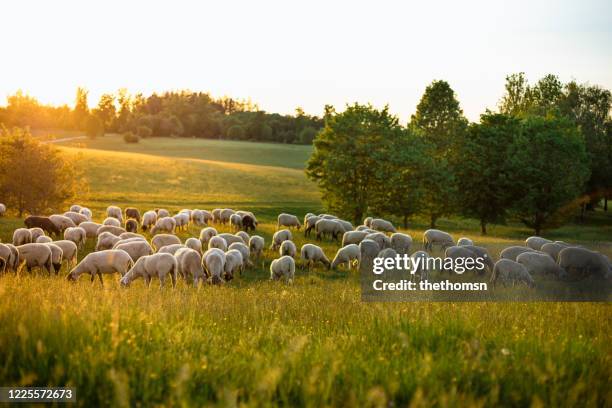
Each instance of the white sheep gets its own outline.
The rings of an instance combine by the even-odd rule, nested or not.
[[[41,236],[45,235],[44,230],[40,228],[36,227],[32,228],[29,228],[31,235],[32,242],[36,242],[36,239],[40,236]]]
[[[180,244],[181,242],[177,236],[169,234],[157,234],[151,239],[151,243],[154,249],[158,251],[161,247],[172,244]]]
[[[495,286],[499,280],[505,287],[507,282],[512,282],[513,287],[517,283],[524,283],[530,287],[535,287],[535,282],[525,267],[525,266],[509,259],[500,259],[495,264],[490,282]]]
[[[84,229],[86,232],[86,237],[89,238],[96,238],[98,235],[98,229],[102,226],[101,224],[89,221],[87,221],[80,224],[79,227]]]
[[[156,214],[158,219],[166,217],[170,217],[170,212],[166,209],[155,209]]]
[[[69,211],[72,212],[80,212],[80,211],[83,207],[79,206],[81,205],[74,204],[70,206]]]
[[[552,243],[547,243],[541,246],[541,251],[548,254],[549,255],[556,261],[558,260],[559,253],[564,249],[570,247],[570,245],[562,242],[550,242]]]
[[[112,205],[107,207],[106,214],[107,212],[107,217],[111,217],[115,218],[121,222],[119,223],[123,223],[123,219],[122,212],[121,208]]]
[[[137,241],[144,242],[148,242],[145,238],[141,237],[137,237],[121,238],[121,236],[119,241],[118,241],[114,244],[112,249],[114,249],[119,245],[126,243],[133,242],[139,242]]]
[[[191,213],[191,222],[196,225],[199,226],[206,225],[207,223],[207,216],[206,211],[197,209],[194,209]]]
[[[17,272],[19,265],[19,254],[17,249],[14,245],[10,244],[4,244],[0,243],[0,258],[5,261],[4,267],[0,267],[0,273],[4,271],[10,271]]]
[[[28,243],[16,247],[19,255],[19,269],[21,269],[21,265],[25,264],[25,265],[29,273],[33,268],[38,267],[47,271],[49,275],[51,275],[52,263],[52,254],[51,250],[46,244],[40,243]]]
[[[175,255],[180,249],[187,248],[185,245],[181,244],[170,244],[168,245],[163,246],[156,252],[159,253],[168,253],[172,255]]]
[[[64,239],[72,241],[76,244],[79,249],[81,249],[85,246],[86,242],[87,236],[85,229],[78,227],[68,227],[64,232]]]
[[[510,259],[508,260],[516,261],[517,256],[523,253],[528,252],[534,252],[534,250],[530,248],[521,246],[511,246],[506,248],[501,251],[499,257],[502,259]]]
[[[324,265],[329,269],[331,265],[331,263],[323,251],[320,247],[313,244],[304,244],[301,249],[300,258],[302,262],[302,269],[306,268],[310,269],[316,262],[320,262]]]
[[[365,239],[367,239],[375,241],[379,246],[381,250],[384,249],[393,247],[392,246],[391,239],[386,235],[382,232],[375,232],[367,235]]]
[[[149,210],[144,213],[142,217],[141,229],[144,231],[151,228],[156,224],[157,220],[157,214],[154,210]]]
[[[199,240],[201,241],[202,245],[207,245],[209,241],[212,237],[217,235],[218,233],[216,229],[212,227],[208,227],[203,229],[202,229],[199,236]]]
[[[294,279],[295,273],[295,262],[293,258],[289,256],[285,256],[273,260],[270,265],[270,280],[278,280],[284,276],[288,284],[292,284]]]
[[[220,215],[220,222],[223,224],[227,224],[230,220],[231,215],[235,213],[235,211],[231,209],[226,209],[228,208],[221,210]]]
[[[344,228],[340,223],[333,219],[325,219],[325,218],[316,222],[315,226],[316,236],[316,240],[321,240],[322,236],[329,235],[332,240],[337,240],[346,232]]]
[[[353,231],[354,229],[353,224],[348,221],[341,219],[336,219],[335,221],[341,224],[345,232]]]
[[[92,211],[88,208],[82,207],[79,211],[80,214],[84,215],[87,219],[89,221],[91,221],[93,215]]]
[[[110,225],[102,225],[97,229],[97,233],[98,235],[104,233],[104,232],[108,232],[114,235],[119,236],[124,233],[127,232],[124,228]]]
[[[361,260],[359,265],[359,269],[360,273],[371,273],[372,271],[374,259],[376,258],[381,249],[379,245],[376,241],[366,238],[360,242],[359,247],[360,248]]]
[[[357,244],[348,244],[338,250],[331,264],[332,269],[337,267],[342,264],[346,264],[350,270],[354,265],[358,265],[361,259],[361,255],[359,247]]]
[[[285,227],[289,228],[294,227],[299,230],[301,228],[301,224],[297,216],[290,214],[284,213],[282,213],[278,215],[277,220],[277,230],[281,227]]]
[[[541,249],[544,244],[550,243],[553,241],[537,236],[531,236],[526,239],[525,244],[526,246],[531,248],[535,250],[541,250]]]
[[[558,255],[558,265],[566,271],[569,279],[573,280],[577,280],[592,276],[599,278],[609,279],[612,278],[612,264],[608,257],[600,253],[579,247],[566,247],[561,250]]]
[[[99,251],[111,249],[117,242],[122,239],[109,232],[104,232],[98,235],[97,242],[95,247],[95,251]]]
[[[6,205],[2,203],[0,203],[0,217],[5,215],[6,211]]]
[[[235,235],[238,237],[240,237],[245,244],[248,244],[250,237],[248,233],[244,231],[239,231],[234,234]]]
[[[222,209],[218,209],[218,208],[212,210],[213,222],[218,223],[222,222],[221,221],[221,213]]]
[[[56,275],[58,274],[61,268],[63,257],[63,251],[61,247],[57,245],[53,242],[46,243],[46,245],[51,249],[52,257],[52,264]]]
[[[157,277],[160,282],[160,287],[164,288],[166,278],[169,274],[172,284],[175,288],[177,280],[178,267],[176,258],[172,255],[164,253],[158,253],[152,255],[141,257],[120,280],[121,286],[128,286],[131,282],[140,277],[144,279],[146,285],[148,288],[153,277]]]
[[[429,251],[433,250],[434,245],[439,245],[443,251],[447,247],[455,245],[454,241],[452,237],[449,233],[440,230],[434,229],[429,229],[424,232],[423,239],[423,246],[425,251]]]
[[[151,230],[151,234],[154,235],[160,232],[166,232],[172,234],[174,233],[176,225],[176,220],[171,217],[161,217],[163,218],[158,218],[156,223]]]
[[[317,222],[323,218],[313,215],[305,219],[304,224],[305,228],[304,232],[306,237],[310,236],[310,232],[315,228]]]
[[[202,258],[200,253],[190,248],[181,248],[174,254],[177,261],[178,273],[185,279],[189,278],[193,279],[194,287],[197,287],[199,282],[203,280],[205,275],[204,269],[202,263]]]
[[[188,228],[189,220],[190,219],[189,214],[188,214],[184,212],[183,213],[179,213],[173,216],[172,218],[174,219],[175,223],[175,228],[179,229],[180,230],[185,230]]]
[[[224,271],[225,261],[225,252],[217,248],[212,248],[205,252],[203,256],[203,263],[206,273],[209,278],[209,282],[213,284],[220,284],[224,282],[222,276]]]
[[[44,235],[40,236],[33,242],[40,243],[46,243],[53,242],[53,240],[51,237]]]
[[[338,217],[334,215],[328,214],[319,214],[318,216],[323,219],[327,219],[334,220],[338,219]]]
[[[62,260],[66,262],[68,267],[74,267],[77,263],[78,249],[75,243],[71,241],[67,240],[59,240],[57,241],[53,241],[53,243],[62,249],[63,256]]]
[[[226,243],[229,245],[235,242],[245,243],[242,237],[240,236],[229,233],[222,233],[217,235],[217,236],[222,238],[225,239]]]
[[[112,217],[106,217],[108,218],[104,219],[102,224],[105,225],[109,225],[117,227],[121,227],[122,225],[120,221],[116,218]]]
[[[391,246],[398,254],[402,255],[410,253],[410,249],[412,245],[413,240],[411,236],[407,234],[401,233],[393,233],[390,238],[390,242]]]
[[[192,249],[196,251],[201,255],[202,253],[202,244],[199,239],[193,237],[189,237],[185,242],[185,246]]]
[[[370,228],[378,231],[390,233],[394,233],[398,231],[396,229],[391,222],[383,219],[377,218],[373,219],[370,224]]]
[[[88,217],[78,212],[69,211],[69,212],[64,213],[63,215],[71,219],[77,226],[83,222],[89,221]]]
[[[254,255],[256,259],[258,259],[263,255],[263,251],[265,246],[265,241],[263,237],[256,235],[254,235],[250,237],[249,242],[249,246],[250,252]]]
[[[297,249],[294,243],[290,240],[286,240],[281,243],[279,250],[280,254],[281,257],[286,255],[295,258],[295,257],[297,253]]]
[[[123,250],[128,253],[135,263],[139,258],[150,255],[154,253],[153,249],[150,244],[146,241],[136,239],[135,241],[120,243],[112,248],[114,249]]]
[[[30,243],[32,243],[32,234],[30,230],[26,228],[19,228],[15,230],[14,229],[12,240],[13,245],[18,246]]]
[[[286,229],[276,231],[273,236],[271,247],[272,250],[278,250],[283,241],[288,240],[292,240],[292,235],[290,231]]]
[[[465,245],[463,247],[468,249],[475,253],[478,257],[482,258],[483,261],[487,269],[492,273],[494,266],[494,262],[487,249],[483,247],[479,246],[471,245]]]
[[[235,230],[240,230],[242,227],[242,217],[238,214],[232,214],[230,217],[229,222],[231,227]]]
[[[473,246],[474,244],[474,243],[470,238],[464,237],[460,237],[457,241],[457,246]]]
[[[218,236],[215,236],[211,237],[208,243],[208,248],[209,250],[215,248],[222,250],[224,253],[227,249],[227,241],[222,237]]]
[[[539,252],[526,252],[517,256],[516,262],[524,265],[528,272],[532,275],[551,275],[562,278],[566,275],[565,271],[547,254]]]
[[[146,238],[141,234],[140,234],[133,232],[126,232],[119,235],[119,236],[121,239],[138,238],[146,240]]]
[[[373,219],[373,217],[366,217],[363,222],[363,226],[364,224],[367,228],[371,228],[371,223]]]
[[[229,245],[228,250],[237,250],[241,253],[243,261],[243,266],[241,269],[241,273],[247,267],[253,266],[250,260],[250,252],[251,254],[249,247],[245,244],[236,242]]]
[[[429,258],[429,254],[425,251],[416,251],[410,256],[412,268],[411,273],[414,277],[418,276],[420,281],[429,280],[429,269],[427,265],[427,259]]]
[[[368,232],[364,231],[348,231],[343,234],[342,243],[343,247],[350,244],[356,244],[358,245],[368,234]]]
[[[224,277],[226,281],[232,280],[236,272],[240,272],[243,267],[243,258],[241,252],[236,249],[232,249],[225,253],[226,257],[226,261],[224,267]]]

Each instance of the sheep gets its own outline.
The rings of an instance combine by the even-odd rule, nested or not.
[[[396,229],[391,222],[388,221],[383,219],[376,218],[371,220],[370,228],[371,228],[378,231],[390,233],[396,233],[397,231]]]
[[[356,231],[363,231],[371,233],[376,232],[368,227],[369,226],[364,225],[360,225],[355,228]]]
[[[381,249],[381,248],[377,242],[370,239],[364,239],[359,244],[361,259],[359,266],[360,273],[371,273],[372,271],[374,258],[376,258]]]
[[[196,251],[201,255],[202,253],[202,244],[199,239],[191,237],[185,241],[185,246],[192,249]]]
[[[70,206],[69,211],[72,212],[80,212],[80,211],[83,207],[79,206],[81,205],[74,204]]]
[[[336,219],[335,221],[339,223],[340,223],[344,230],[344,232],[353,231],[354,229],[353,224],[348,221],[341,219]]]
[[[297,253],[297,249],[294,243],[290,240],[286,240],[281,243],[279,250],[280,254],[281,257],[287,255],[292,257],[294,259]]]
[[[118,236],[122,234],[123,233],[128,232],[123,228],[110,225],[101,225],[97,230],[97,235],[101,234],[105,232],[109,232],[114,235]]]
[[[96,238],[98,235],[98,230],[102,225],[98,223],[87,221],[80,224],[79,223],[79,227],[84,229],[86,232],[86,237],[89,238]]]
[[[283,229],[278,231],[274,233],[271,246],[270,248],[273,250],[278,250],[283,241],[288,240],[292,240],[292,235],[290,231],[286,229]]]
[[[317,216],[313,213],[309,213],[311,212],[305,214],[303,220],[303,224],[306,225],[306,220],[311,217],[313,216]]]
[[[473,246],[474,244],[474,242],[470,239],[466,237],[460,237],[457,242],[457,246]]]
[[[248,233],[244,231],[239,231],[234,234],[234,235],[241,238],[244,242],[246,244],[248,244],[250,237]]]
[[[121,222],[117,219],[113,217],[107,217],[107,218],[103,220],[102,225],[108,225],[112,226],[121,227],[122,226]]]
[[[342,240],[342,244],[341,244],[343,247],[350,244],[356,244],[358,245],[368,234],[367,232],[363,231],[348,231],[343,234]]]
[[[301,249],[300,258],[302,262],[302,270],[306,267],[310,270],[310,269],[316,262],[320,262],[324,265],[329,269],[331,267],[331,263],[325,255],[323,251],[320,247],[313,244],[304,244]]]
[[[280,229],[281,227],[285,227],[289,228],[294,227],[298,230],[300,229],[302,225],[299,220],[297,216],[290,214],[284,213],[282,213],[278,215],[277,220],[277,229]]]
[[[174,256],[176,252],[181,249],[186,248],[188,248],[183,244],[170,244],[162,247],[156,252],[159,253],[168,253]]]
[[[479,256],[473,251],[464,246],[452,246],[446,248],[445,253],[445,260],[444,265],[446,265],[446,260],[451,259],[455,261],[451,264],[455,266],[454,272],[460,274],[465,273],[458,270],[457,259],[465,259],[463,260],[471,259],[474,265],[472,270],[482,275],[485,271],[483,267],[483,269],[479,269],[476,264],[476,259]],[[453,270],[444,268],[448,273],[453,272]],[[463,268],[467,270],[467,268],[464,263]]]
[[[213,284],[219,284],[223,283],[222,275],[223,275],[225,263],[225,256],[224,251],[222,251],[217,248],[212,248],[205,252],[203,256],[203,264],[206,273],[209,278],[209,282]]]
[[[525,267],[525,266],[509,259],[504,258],[499,260],[495,263],[490,281],[494,287],[499,279],[505,287],[508,281],[512,282],[513,286],[517,283],[524,283],[531,288],[535,287],[535,282]]]
[[[175,244],[180,244],[181,242],[177,236],[169,234],[157,234],[151,239],[151,243],[156,252],[162,247],[166,245]]]
[[[172,286],[175,287],[177,280],[178,267],[176,258],[172,255],[163,253],[158,253],[152,255],[144,256],[138,259],[126,274],[121,278],[120,282],[122,286],[129,286],[131,282],[140,277],[144,279],[146,286],[149,287],[153,277],[157,277],[160,282],[160,288],[164,288],[166,277],[170,275]]]
[[[222,209],[213,209],[211,213],[212,213],[213,218],[213,222],[217,223],[221,222],[221,213]]]
[[[511,246],[502,250],[499,255],[501,259],[509,259],[513,261],[516,261],[517,256],[525,252],[534,252],[534,250],[530,248],[521,246]]]
[[[429,229],[424,232],[423,239],[423,244],[424,250],[429,252],[433,250],[434,245],[439,245],[443,251],[447,247],[455,245],[452,236],[446,232],[440,230],[434,229]]]
[[[326,214],[319,214],[318,216],[323,219],[335,220],[339,218],[338,217],[334,215]]]
[[[545,244],[553,242],[549,240],[538,236],[532,236],[528,238],[527,238],[525,242],[526,246],[535,250],[541,250],[541,247]]]
[[[287,284],[292,284],[294,279],[295,273],[295,262],[293,258],[289,256],[285,256],[273,260],[270,265],[270,280],[278,280],[284,276],[286,280]]]
[[[151,234],[154,235],[160,232],[166,232],[172,234],[174,233],[176,225],[176,219],[169,217],[164,217],[162,218],[158,218],[156,223],[151,230]]]
[[[46,245],[51,249],[52,257],[52,264],[56,275],[58,274],[61,268],[63,257],[63,251],[61,247],[52,242],[51,242],[44,244]]]
[[[227,242],[223,237],[217,236],[212,236],[208,243],[208,249],[217,248],[223,251],[224,253],[227,249]]]
[[[97,241],[95,248],[95,251],[101,251],[111,249],[117,242],[121,240],[119,237],[109,232],[103,232],[98,236]]]
[[[120,226],[122,222],[123,223],[122,211],[119,207],[110,205],[112,206],[108,206],[106,210],[107,216],[108,217],[116,218],[120,223]]]
[[[192,212],[194,212],[190,209],[182,209],[177,213],[180,214],[186,214],[189,220],[190,222],[191,220]]]
[[[21,266],[25,263],[28,272],[32,272],[32,268],[39,267],[41,270],[44,269],[51,275],[52,261],[52,254],[51,250],[47,244],[39,243],[28,243],[16,247],[19,255],[19,265]]]
[[[373,217],[366,217],[363,222],[363,226],[364,224],[367,228],[371,228],[371,223],[373,219]]]
[[[582,279],[590,275],[600,278],[608,279],[612,278],[612,264],[606,256],[600,253],[579,247],[568,247],[561,250],[558,255],[557,264],[566,271],[569,279],[574,280]]]
[[[200,231],[199,240],[201,241],[202,245],[207,245],[209,241],[212,237],[217,235],[218,233],[216,229],[212,227],[208,227],[206,228],[205,228]]]
[[[72,241],[76,244],[79,249],[81,249],[85,246],[86,240],[86,232],[83,228],[77,227],[69,227],[64,232],[64,239]]]
[[[410,253],[410,249],[413,241],[411,236],[406,234],[400,233],[393,233],[390,238],[391,246],[397,253],[402,255]]]
[[[250,227],[253,231],[258,225],[258,221],[254,214],[252,212],[248,211],[236,211],[236,214],[240,215],[242,218],[243,227],[248,231]],[[247,227],[247,223],[250,223],[249,219],[252,219],[252,224],[248,229]],[[249,218],[245,221],[246,216],[247,217]]]
[[[175,223],[175,228],[179,229],[180,230],[185,230],[188,228],[189,220],[189,215],[186,213],[178,213],[171,218],[174,219]]]
[[[14,229],[12,241],[13,245],[18,246],[25,244],[31,243],[32,241],[32,235],[30,230],[26,228],[19,228],[15,230]]]
[[[240,230],[242,227],[242,218],[240,215],[236,214],[232,214],[230,217],[229,222],[231,227],[235,230]]]
[[[101,285],[103,285],[103,281],[102,274],[118,273],[123,277],[134,264],[133,260],[128,253],[122,250],[112,249],[95,252],[89,254],[74,268],[67,274],[66,278],[70,281],[75,281],[84,273],[89,273],[91,276],[91,282],[95,281],[96,274],[99,278]]]
[[[547,254],[539,252],[527,252],[517,255],[516,262],[524,265],[528,272],[532,275],[552,275],[556,277],[565,277],[566,274],[564,270]]]
[[[70,227],[76,227],[76,225],[71,219],[67,217],[62,215],[55,214],[50,216],[49,217],[49,218],[57,227],[61,232]]]
[[[40,228],[48,234],[51,235],[59,235],[61,232],[59,228],[51,221],[49,217],[31,215],[25,218],[24,223],[27,228],[33,228],[37,227]]]
[[[253,266],[250,260],[250,252],[251,254],[249,247],[245,244],[236,242],[229,245],[228,250],[237,250],[241,253],[243,261],[243,267],[241,268],[241,272],[247,267]]]
[[[53,239],[50,237],[45,235],[41,235],[43,236],[39,236],[35,241],[32,242],[39,243],[46,243],[53,242]]]
[[[550,242],[552,243],[547,243],[541,246],[541,251],[548,254],[550,256],[556,261],[558,260],[558,256],[561,251],[566,248],[570,247],[569,245],[565,243],[555,242]]]
[[[304,232],[306,237],[310,236],[310,232],[314,229],[317,222],[322,219],[321,217],[317,216],[311,216],[306,219],[304,223],[305,228]]]
[[[416,251],[410,256],[412,268],[411,272],[412,276],[418,276],[421,281],[425,281],[429,279],[429,269],[427,265],[427,259],[429,258],[429,254],[425,251]]]
[[[71,219],[77,226],[83,222],[89,221],[88,217],[78,212],[68,211],[70,212],[65,212],[63,215]]]
[[[149,210],[151,211],[147,211],[143,214],[141,227],[142,231],[146,231],[147,229],[152,227],[156,224],[157,220],[157,214],[155,211]]]
[[[485,265],[489,272],[492,273],[494,266],[494,262],[492,258],[489,254],[487,249],[483,247],[479,246],[471,245],[466,245],[462,247],[464,247],[470,250],[475,253],[478,257],[482,258]]]
[[[138,238],[145,240],[147,239],[142,235],[134,232],[125,232],[119,235],[119,236],[123,241],[123,239]]]
[[[166,217],[170,217],[170,212],[166,209],[156,209],[154,210],[156,214],[158,219]]]
[[[235,213],[235,211],[231,209],[226,209],[228,208],[221,210],[220,215],[220,222],[223,224],[227,224],[230,220],[231,215]]]
[[[88,221],[91,221],[93,215],[92,211],[88,208],[84,208],[86,207],[79,209],[79,213],[83,215],[87,218]]]
[[[123,238],[120,237],[120,240],[116,242],[115,243],[112,248],[113,249],[114,249],[119,245],[126,243],[133,242],[148,242],[145,238],[141,237],[137,237]]]
[[[336,240],[346,232],[341,224],[335,220],[329,219],[322,219],[317,221],[315,225],[316,239],[321,241],[321,237],[325,235],[329,235],[332,240]]]
[[[190,248],[181,248],[174,254],[177,261],[178,272],[185,280],[190,276],[193,280],[194,287],[197,287],[199,282],[204,279],[205,274],[202,262],[201,254]]]
[[[224,280],[228,281],[232,280],[236,272],[240,272],[243,267],[243,258],[241,252],[236,249],[231,249],[226,252],[226,260],[224,266]]]
[[[381,250],[384,249],[392,247],[391,239],[383,233],[381,232],[374,232],[376,233],[371,233],[367,235],[365,239],[367,239],[375,241],[379,246]]]
[[[67,266],[72,267],[76,265],[77,263],[78,248],[74,242],[67,240],[60,240],[56,241],[53,241],[53,244],[61,248],[63,254],[62,261],[67,261]]]
[[[354,263],[358,265],[361,259],[361,255],[359,247],[357,244],[349,244],[339,249],[336,254],[331,264],[332,269],[336,268],[342,264],[347,264],[349,269],[352,269]]]
[[[141,217],[140,213],[138,209],[133,207],[127,207],[125,210],[125,216],[126,220],[130,219],[130,218],[135,220],[139,224],[141,221]]]
[[[0,217],[4,216],[6,212],[6,205],[2,203],[0,203]]]
[[[205,224],[208,224],[213,221],[213,217],[211,213],[212,212],[210,212],[206,210],[201,210],[204,216],[204,220]]]
[[[263,237],[256,235],[254,235],[250,237],[249,242],[249,248],[250,252],[254,255],[256,259],[259,259],[263,254],[263,250],[265,246],[265,242]]]
[[[19,265],[19,254],[17,249],[14,245],[10,244],[4,244],[0,243],[0,258],[5,260],[5,264],[3,268],[0,268],[0,273],[4,269],[4,271],[10,271],[17,272]]]
[[[125,224],[125,228],[127,232],[129,232],[136,233],[138,229],[138,222],[134,219],[127,219]]]
[[[252,216],[248,214],[242,217],[242,228],[246,231],[248,232],[249,230],[254,231],[256,228],[257,223],[253,217],[253,216]]]
[[[245,243],[242,237],[233,234],[227,233],[222,233],[217,235],[218,236],[224,239],[225,239],[226,243],[229,245],[235,242]]]
[[[32,228],[29,229],[29,230],[31,234],[32,242],[36,242],[36,239],[40,236],[41,236],[45,235],[44,231],[40,228],[36,227]]]
[[[137,240],[129,242],[119,243],[112,248],[114,249],[123,250],[128,253],[134,262],[144,256],[152,255],[154,253],[153,249],[150,244],[146,241],[141,240]]]
[[[7,270],[13,269],[11,268],[9,260],[11,256],[11,251],[7,245],[0,243],[0,274],[4,273]]]
[[[206,211],[204,210],[203,210],[196,209],[191,212],[191,222],[194,224],[198,226],[206,225],[209,219],[209,218]]]

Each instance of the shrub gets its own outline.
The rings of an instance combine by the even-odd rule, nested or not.
[[[152,136],[152,129],[146,126],[139,126],[137,129],[137,136],[141,138],[147,138]]]
[[[132,132],[128,131],[123,134],[123,138],[126,143],[138,143],[140,139],[138,135],[134,135]]]

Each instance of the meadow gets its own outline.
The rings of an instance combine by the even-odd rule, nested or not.
[[[0,385],[70,385],[76,387],[79,405],[146,406],[154,405],[187,406],[415,406],[612,406],[612,310],[608,303],[428,303],[362,303],[358,274],[344,269],[329,271],[318,268],[310,272],[298,270],[294,286],[269,281],[268,263],[277,255],[267,250],[264,262],[222,287],[203,286],[197,290],[182,282],[174,289],[145,288],[140,280],[127,289],[120,289],[116,277],[105,277],[104,288],[84,277],[73,285],[60,276],[0,276]],[[316,187],[306,179],[301,169],[309,153],[309,147],[176,139],[150,139],[128,146],[117,136],[59,143],[62,150],[78,159],[89,184],[77,201],[93,210],[98,221],[107,205],[137,206],[141,211],[158,206],[170,209],[227,207],[252,210],[262,222],[257,231],[269,244],[278,212],[286,211],[297,215],[324,210]],[[571,224],[547,234],[551,238],[582,243],[612,255],[612,216],[598,212],[583,225]],[[440,228],[471,237],[497,254],[502,247],[521,243],[531,232],[519,225],[493,226],[488,237],[479,236],[477,223],[467,219],[442,220]],[[12,216],[0,219],[0,239],[6,243],[22,221]],[[418,242],[426,225],[424,220],[413,220],[407,230]],[[332,258],[338,245],[324,241],[323,250]],[[199,229],[193,226],[178,236],[198,235]],[[294,234],[298,247],[306,241],[302,232]],[[90,241],[79,257],[94,249]]]

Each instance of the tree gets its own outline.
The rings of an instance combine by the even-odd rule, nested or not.
[[[82,176],[72,161],[50,144],[41,144],[26,131],[16,128],[11,131],[4,128],[0,135],[0,194],[7,203],[18,210],[20,218],[25,212],[33,214],[43,213],[60,210],[76,196],[77,186],[81,192],[85,188]]]
[[[105,130],[112,130],[114,126],[116,120],[116,116],[115,97],[111,94],[103,94],[100,98],[98,105],[96,109],[94,109],[93,114],[100,119],[103,125]]]
[[[89,115],[86,120],[86,124],[85,129],[87,136],[93,139],[94,138],[99,137],[104,135],[104,124],[100,118],[94,115]]]
[[[318,132],[317,130],[309,126],[302,129],[299,134],[297,141],[302,144],[311,144]]]
[[[243,140],[245,137],[245,133],[244,128],[240,125],[234,125],[227,129],[227,136],[229,139],[236,140]]]
[[[399,138],[403,131],[397,118],[389,113],[388,107],[378,110],[369,105],[354,104],[347,107],[345,111],[337,115],[330,111],[326,118],[325,128],[314,139],[314,150],[307,164],[306,175],[317,183],[322,192],[324,202],[329,209],[357,223],[361,222],[368,209],[369,205],[375,203],[378,189],[388,188],[387,183],[379,183],[384,176],[386,163],[393,140]]]
[[[568,209],[575,209],[589,175],[588,160],[583,137],[572,122],[565,118],[543,117],[533,116],[521,120],[521,130],[508,150],[508,158],[516,192],[513,196],[513,210],[521,221],[527,226],[534,229],[537,236],[545,228],[556,226],[568,212]]]
[[[531,101],[531,90],[524,72],[519,72],[521,73],[512,74],[506,77],[505,89],[506,93],[499,102],[499,109],[500,113],[517,116],[527,111]]]
[[[78,87],[76,93],[75,106],[73,111],[73,115],[74,127],[78,130],[82,130],[86,128],[87,124],[87,120],[90,114],[88,104],[88,91],[84,88]]]

